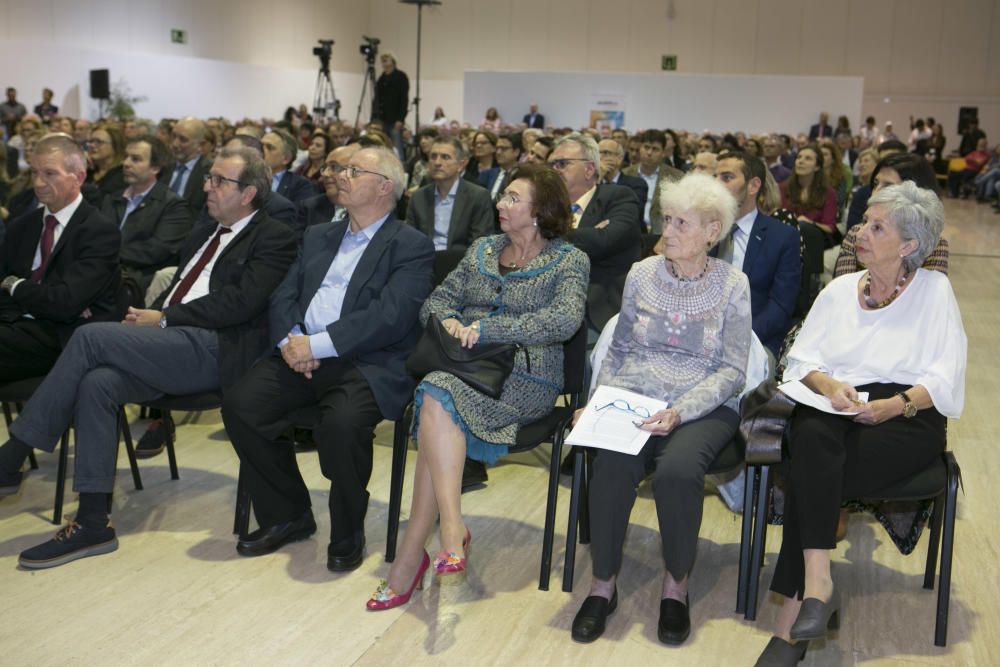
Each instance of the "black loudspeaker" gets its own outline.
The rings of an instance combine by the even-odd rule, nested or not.
[[[960,107],[959,111],[958,126],[958,133],[963,134],[971,121],[978,123],[978,107]]]
[[[109,69],[99,69],[97,70],[90,70],[90,95],[92,99],[98,99],[107,100],[110,96]]]

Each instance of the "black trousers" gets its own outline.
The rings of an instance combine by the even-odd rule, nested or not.
[[[944,451],[946,444],[946,419],[934,408],[919,411],[915,417],[908,419],[900,416],[874,426],[857,423],[849,417],[833,415],[799,405],[793,413],[789,441],[790,459],[786,468],[787,479],[782,542],[771,589],[787,597],[801,596],[805,574],[803,549],[833,549],[836,545],[836,529],[841,504],[845,500],[873,494],[926,468]],[[908,387],[895,384],[871,384],[857,387],[858,391],[869,391],[869,400],[888,398]]]
[[[593,476],[590,482],[589,501],[591,532],[592,571],[596,578],[605,580],[618,573],[629,519],[640,482],[647,476],[647,468],[654,463],[652,487],[657,513],[665,567],[675,579],[681,580],[693,567],[703,510],[705,472],[733,437],[738,427],[739,417],[731,408],[721,406],[703,417],[677,427],[667,436],[651,437],[636,456],[600,449],[593,462]]]
[[[53,326],[49,323],[31,319],[22,319],[11,323],[0,323],[0,382],[8,382],[46,375],[55,363],[61,351],[62,347]]]
[[[329,505],[332,520],[331,543],[335,544],[353,538],[363,530],[369,495],[366,488],[372,471],[374,427],[383,419],[366,379],[351,363],[336,358],[324,359],[311,380],[290,369],[280,356],[272,356],[255,365],[241,381],[225,395],[222,414],[227,431],[239,457],[257,520],[263,528],[297,518],[311,507],[309,492],[298,470],[293,443],[277,439],[291,424],[289,413],[305,406],[319,406],[320,421],[313,431],[323,473],[331,482]]]

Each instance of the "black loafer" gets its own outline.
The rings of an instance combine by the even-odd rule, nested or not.
[[[778,637],[772,637],[755,664],[755,667],[793,667],[804,658],[808,645],[808,641],[800,641],[795,644],[791,644]]]
[[[307,510],[303,515],[292,521],[278,524],[251,532],[246,538],[238,541],[236,549],[239,554],[248,557],[259,556],[271,553],[291,542],[307,539],[316,531],[316,525],[311,511]]]
[[[658,627],[658,638],[662,643],[670,645],[678,645],[684,642],[689,636],[691,627],[689,611],[688,598],[683,602],[669,598],[661,599]]]
[[[346,572],[355,570],[361,565],[364,559],[365,536],[362,534],[359,541],[352,541],[348,544],[346,549],[339,544],[335,547],[332,543],[328,548],[328,561],[327,566],[330,571],[337,572]]]
[[[151,422],[135,447],[135,454],[137,458],[151,458],[161,453],[165,448],[168,441],[173,441],[175,437],[175,426],[172,417],[166,417]]]
[[[617,590],[616,588],[610,600],[600,596],[590,596],[586,598],[573,620],[571,636],[573,640],[582,643],[590,643],[599,638],[605,630],[607,617],[611,615],[617,608]]]

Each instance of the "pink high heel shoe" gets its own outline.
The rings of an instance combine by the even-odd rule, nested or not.
[[[391,609],[407,603],[415,590],[422,590],[424,586],[424,576],[430,566],[430,558],[425,550],[420,566],[408,591],[404,593],[397,593],[390,587],[387,580],[382,580],[376,590],[367,602],[366,606],[368,611],[375,611]]]
[[[444,575],[464,573],[467,567],[467,560],[471,544],[471,534],[468,527],[462,545],[465,553],[461,556],[455,552],[440,551],[434,559],[434,570],[436,575],[440,577]]]

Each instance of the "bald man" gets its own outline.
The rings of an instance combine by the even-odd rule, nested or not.
[[[176,162],[171,171],[166,177],[169,189],[184,199],[188,204],[193,220],[197,218],[205,204],[207,195],[203,189],[205,176],[211,167],[211,162],[203,156],[203,150],[207,137],[207,125],[201,120],[189,117],[178,121],[171,132],[170,146]]]

